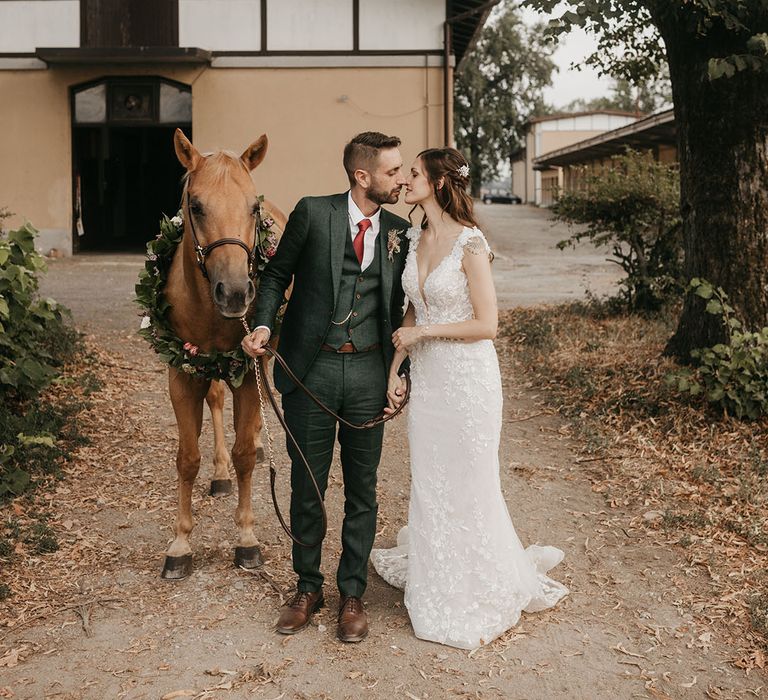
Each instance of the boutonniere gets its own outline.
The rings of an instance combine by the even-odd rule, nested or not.
[[[395,254],[400,253],[400,238],[403,232],[402,230],[394,229],[388,230],[387,239],[387,250],[388,260],[392,262]]]

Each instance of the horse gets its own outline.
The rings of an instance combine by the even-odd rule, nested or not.
[[[178,128],[174,135],[174,146],[177,158],[186,171],[182,202],[184,228],[181,241],[174,254],[163,293],[170,306],[169,321],[177,336],[206,352],[225,352],[238,348],[245,332],[241,320],[255,301],[257,291],[251,275],[251,252],[258,241],[258,219],[265,214],[274,220],[278,233],[284,230],[287,218],[275,205],[265,200],[262,204],[250,173],[264,160],[269,142],[265,134],[245,149],[241,156],[225,151],[202,155]],[[167,579],[183,579],[192,572],[192,551],[189,540],[194,524],[191,505],[192,490],[199,470],[201,458],[198,442],[201,431],[204,401],[209,405],[214,429],[214,470],[211,486],[211,495],[230,493],[229,467],[233,465],[237,477],[238,501],[234,517],[238,530],[235,565],[255,569],[263,563],[254,528],[254,518],[251,501],[252,474],[257,458],[263,461],[264,451],[261,439],[262,417],[255,373],[250,370],[239,387],[229,386],[233,396],[235,440],[230,459],[224,443],[223,407],[225,390],[222,382],[204,380],[169,366],[169,392],[178,427],[178,445],[176,461],[178,499],[174,538],[167,550],[161,577]]]

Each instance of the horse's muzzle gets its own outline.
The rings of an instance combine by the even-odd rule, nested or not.
[[[219,311],[222,315],[228,318],[239,318],[243,316],[254,299],[256,291],[253,283],[249,278],[246,283],[240,284],[233,284],[222,281],[218,281],[212,284],[212,292],[213,300]]]

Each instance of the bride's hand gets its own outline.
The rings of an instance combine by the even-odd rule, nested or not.
[[[425,337],[424,326],[406,326],[400,328],[393,333],[392,340],[396,350],[403,350],[407,351],[414,345]]]

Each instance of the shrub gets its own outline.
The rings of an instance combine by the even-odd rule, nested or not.
[[[628,150],[625,154],[613,157],[609,168],[601,172],[591,172],[582,168],[583,188],[574,191],[558,193],[558,198],[552,209],[555,219],[569,224],[586,226],[558,244],[561,249],[587,239],[596,247],[608,246],[612,248],[613,261],[620,265],[627,275],[620,283],[621,290],[619,296],[623,306],[630,311],[649,312],[656,311],[670,298],[681,293],[682,235],[679,198],[679,176],[675,167],[656,162],[651,155]]]
[[[30,486],[32,473],[36,471],[52,472],[63,453],[56,441],[68,417],[65,410],[55,409],[40,398],[40,394],[58,375],[63,362],[73,355],[77,342],[77,334],[68,322],[68,311],[51,299],[40,299],[38,295],[38,275],[45,270],[45,261],[34,249],[35,228],[28,224],[7,234],[0,231],[0,499],[19,494]],[[0,210],[1,221],[4,210]]]
[[[706,312],[721,316],[727,335],[727,342],[717,344],[712,347],[693,350],[691,354],[698,365],[694,370],[682,370],[670,375],[669,382],[676,385],[679,391],[695,396],[703,393],[708,401],[720,407],[727,413],[742,418],[757,418],[768,413],[768,326],[756,331],[744,330],[740,321],[734,317],[734,310],[727,302],[727,296],[722,288],[715,288],[707,281],[695,278],[690,283],[691,291],[707,301]]]

